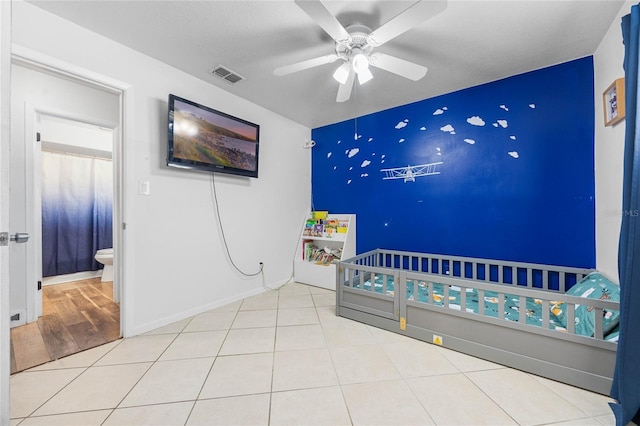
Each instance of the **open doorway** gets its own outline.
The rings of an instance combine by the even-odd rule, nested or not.
[[[125,334],[126,329],[124,295],[126,270],[123,253],[125,253],[124,192],[124,118],[130,119],[130,113],[125,114],[125,105],[130,105],[132,98],[129,86],[62,63],[49,64],[49,58],[15,47],[12,53],[11,76],[11,153],[10,184],[15,190],[10,193],[10,221],[13,227],[34,236],[27,243],[12,246],[9,266],[11,349],[11,372],[17,371],[104,343],[87,332],[83,338],[74,338],[71,332],[56,332],[56,328],[42,325],[43,321],[51,311],[46,303],[48,288],[62,290],[59,285],[47,286],[53,282],[42,278],[42,247],[37,237],[43,231],[37,217],[41,212],[40,183],[36,184],[42,150],[38,135],[41,131],[41,120],[53,119],[74,121],[76,127],[93,126],[94,130],[110,132],[113,170],[112,174],[113,198],[112,220],[113,230],[112,240],[114,277],[112,282],[104,283],[100,277],[76,276],[78,284],[88,289],[93,286],[92,294],[97,300],[79,291],[78,287],[70,289],[72,295],[79,295],[84,303],[84,312],[66,316],[66,322],[78,330],[89,330],[109,322],[108,340],[112,340]],[[46,350],[40,324],[61,338],[54,349]],[[23,335],[33,356],[21,350],[17,343],[17,329],[27,324],[31,330]],[[97,305],[105,315],[90,318],[88,309]],[[78,157],[100,157],[97,152],[73,152]],[[60,291],[50,298],[67,301],[71,298]],[[58,139],[45,136],[47,142],[59,143]],[[44,352],[34,351],[36,347],[45,348]],[[104,307],[107,301],[115,305]],[[68,343],[75,341],[75,349]],[[49,353],[48,359],[43,358],[44,353]],[[83,324],[81,316],[89,321]],[[95,252],[89,259],[95,260]],[[16,362],[30,358],[28,362]]]
[[[113,283],[113,220],[114,178],[112,159],[114,133],[112,129],[72,119],[37,113],[35,118],[39,142],[34,153],[34,232],[32,236],[35,249],[35,269],[41,292],[38,320],[11,329],[11,373],[15,372],[113,341],[120,337],[120,310]]]

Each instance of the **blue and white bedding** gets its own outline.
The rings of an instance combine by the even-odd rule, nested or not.
[[[566,293],[568,295],[596,299],[619,301],[619,286],[597,272],[592,272],[577,283]],[[424,303],[429,303],[435,306],[445,306],[445,284],[433,283],[433,290],[430,303],[429,294],[429,284],[424,281],[407,280],[407,299]],[[499,292],[485,291],[481,302],[476,288],[465,288],[466,300],[465,312],[479,313],[479,303],[483,303],[484,315],[499,318]],[[575,334],[587,336],[593,336],[595,327],[595,315],[592,308],[587,305],[575,305]],[[560,301],[549,301],[549,329],[566,330],[566,316],[564,303]],[[542,300],[534,298],[526,297],[526,324],[542,327]],[[606,340],[617,341],[617,327],[619,320],[619,311],[604,310],[603,327]],[[519,297],[504,292],[504,319],[512,321],[519,321],[521,306]],[[463,288],[449,285],[448,290],[448,308],[456,310],[462,310],[460,293]],[[386,295],[394,296],[395,284],[391,275],[384,275],[386,279]],[[373,291],[379,294],[383,294],[383,276],[376,275]],[[363,286],[365,290],[371,291],[371,281],[365,281]],[[360,289],[360,283],[355,280],[352,287]]]

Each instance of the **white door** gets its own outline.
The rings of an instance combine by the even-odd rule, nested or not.
[[[0,1],[0,232],[8,232],[9,226],[8,222],[9,214],[9,184],[8,179],[9,173],[10,121],[9,117],[10,105],[10,78],[11,2]],[[9,322],[9,260],[8,247],[0,245],[0,424],[8,424],[9,412],[10,345]]]
[[[9,409],[10,352],[9,315],[10,306],[9,301],[9,262],[8,247],[5,243],[8,236],[8,214],[9,208],[8,171],[10,162],[8,158],[9,134],[6,116],[6,104],[5,99],[8,95],[4,90],[4,84],[0,98],[0,129],[0,231],[5,237],[5,242],[0,243],[0,419],[8,419]],[[4,80],[4,68],[0,73],[0,77]],[[3,9],[2,2],[0,2],[0,9]],[[5,12],[1,10],[0,15]]]

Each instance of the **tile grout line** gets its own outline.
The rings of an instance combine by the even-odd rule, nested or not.
[[[232,320],[229,325],[229,326],[225,331],[225,335],[217,351],[209,370],[206,375],[190,410],[185,421],[185,425],[187,424],[192,415],[195,408],[196,403],[200,400],[200,397],[209,377],[210,376],[217,359],[220,357],[220,352],[222,348],[237,317],[246,298],[243,298],[234,315]],[[183,329],[183,331],[179,334],[182,334],[188,325],[188,323]]]
[[[269,396],[269,405],[267,415],[267,425],[269,426],[271,423],[272,410],[273,398],[273,384],[275,369],[275,351],[277,335],[277,326],[279,314],[280,306],[279,307],[280,299],[280,290],[284,285],[275,290],[277,292],[276,313],[276,327],[274,335],[274,343],[272,356],[271,373],[270,387]]]
[[[119,343],[112,348],[93,362],[93,363],[88,366],[82,367],[57,368],[50,370],[42,370],[43,371],[48,371],[65,370],[79,368],[83,368],[84,370],[57,391],[55,392],[41,404],[28,414],[25,418],[36,417],[43,417],[41,416],[33,416],[35,413],[50,401],[56,396],[89,370],[92,366],[93,368],[97,362],[104,357],[119,345]],[[24,373],[22,374],[37,373],[41,371],[41,370],[35,371],[26,370],[20,373]]]
[[[571,401],[567,399],[561,394],[551,387],[547,386],[544,381],[537,380],[536,377],[541,377],[531,373],[525,373],[530,376],[539,383],[545,388],[576,408],[590,418],[595,416],[588,413],[581,408],[576,405]],[[551,379],[547,379],[543,377],[544,379],[549,380],[553,380]],[[577,388],[580,389],[582,388]]]
[[[335,361],[328,344],[326,340],[325,330],[324,325],[320,319],[320,315],[318,312],[318,307],[316,304],[315,299],[312,298],[317,317],[325,340],[326,349],[335,375],[342,399],[348,414],[351,425],[355,424],[354,423],[352,414],[344,394],[343,384],[341,383],[340,378],[336,369]],[[334,314],[336,314],[335,311],[335,305],[334,308]]]
[[[132,391],[141,381],[151,369],[155,366],[159,359],[166,351],[176,340],[181,333],[176,333],[174,337],[168,345],[161,352],[139,378],[124,395],[112,410],[105,420],[105,423],[112,414],[119,408],[125,408],[120,406],[127,397]],[[120,364],[112,364],[120,366],[127,364],[118,363]],[[138,363],[144,363],[143,361]],[[135,364],[134,362],[129,364]]]

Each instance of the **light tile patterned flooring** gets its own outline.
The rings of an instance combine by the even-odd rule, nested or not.
[[[117,341],[11,376],[11,425],[351,425],[530,425],[551,424],[574,425],[614,425],[615,421],[608,405],[609,398],[335,316],[335,292],[295,283],[199,315],[136,337]]]

